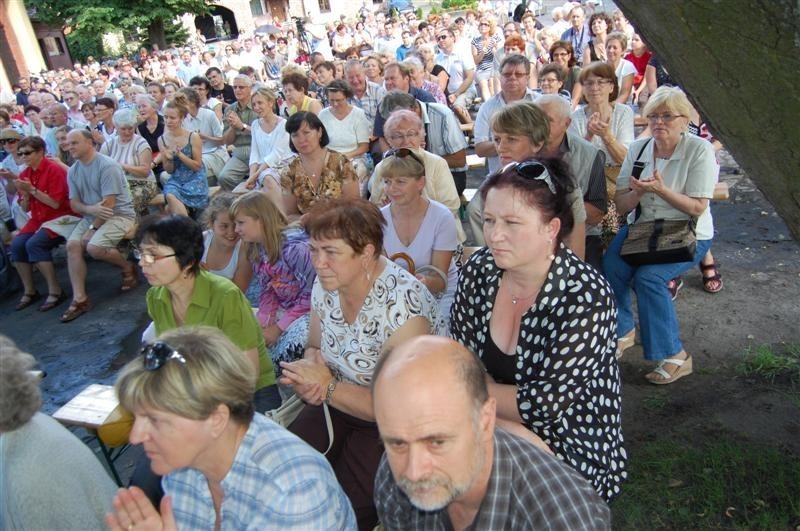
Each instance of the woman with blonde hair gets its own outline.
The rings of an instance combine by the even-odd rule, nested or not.
[[[471,51],[476,67],[475,74],[475,78],[479,87],[480,95],[483,101],[488,101],[494,94],[494,87],[492,78],[494,61],[494,56],[498,49],[500,39],[496,34],[496,29],[494,19],[487,17],[480,20],[478,27],[480,35],[471,40]]]
[[[208,271],[228,279],[238,286],[242,292],[247,292],[252,274],[250,263],[242,249],[242,242],[235,231],[235,225],[230,214],[230,209],[236,197],[233,193],[219,192],[211,200],[208,208],[204,211],[202,220],[207,229],[203,232],[204,250],[201,260],[201,266]]]
[[[215,184],[229,158],[229,154],[222,140],[223,130],[222,123],[214,111],[204,106],[199,91],[194,87],[183,87],[174,95],[172,102],[187,109],[187,113],[182,122],[183,128],[191,132],[196,132],[202,141],[202,161],[209,185]]]
[[[136,417],[129,437],[132,443],[143,445],[153,472],[164,477],[161,482],[166,494],[157,510],[138,487],[119,490],[114,500],[114,512],[105,518],[111,531],[145,528],[182,529],[213,529],[275,528],[299,530],[312,529],[355,529],[355,520],[352,509],[325,458],[312,450],[298,438],[254,411],[253,397],[254,385],[247,359],[237,347],[217,329],[209,327],[186,327],[165,333],[155,342],[144,346],[138,356],[124,367],[115,386],[120,403]]]
[[[302,357],[308,334],[311,290],[316,274],[311,263],[307,234],[301,226],[288,224],[286,217],[267,195],[257,192],[249,192],[235,200],[230,211],[237,235],[245,243],[247,256],[252,266],[252,271],[260,287],[260,297],[256,316],[271,354],[276,374],[280,374],[280,361],[293,361]]]
[[[253,121],[251,125],[251,149],[249,163],[249,177],[245,183],[245,188],[250,189],[265,187],[279,189],[279,172],[294,155],[289,148],[289,136],[285,128],[286,120],[273,112],[276,96],[270,89],[261,86],[252,92],[251,105],[259,118]],[[265,177],[273,177],[269,181]]]

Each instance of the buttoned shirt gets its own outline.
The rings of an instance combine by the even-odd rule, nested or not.
[[[275,383],[275,375],[261,329],[246,298],[239,288],[229,280],[204,270],[200,270],[195,278],[195,284],[184,320],[183,325],[203,325],[216,327],[242,350],[258,349],[259,367],[260,373],[256,386],[256,390]],[[174,316],[169,289],[163,286],[154,286],[147,291],[146,299],[148,312],[153,321],[157,336],[178,326]]]
[[[508,105],[501,91],[480,106],[475,120],[474,129],[474,133],[475,145],[482,142],[493,141],[490,125],[491,119],[497,111]],[[491,174],[500,169],[499,156],[495,156],[487,157],[489,174]],[[533,102],[537,100],[539,96],[533,89],[527,89],[521,101],[529,101]]]
[[[366,81],[366,89],[364,95],[360,98],[354,95],[350,100],[350,103],[362,109],[365,113],[370,123],[374,123],[380,102],[386,94],[385,88],[382,86],[370,81]]]
[[[221,482],[223,494],[220,510],[220,530],[261,529],[318,531],[358,529],[350,502],[342,490],[327,460],[298,437],[257,413],[239,446],[230,469]],[[207,478],[195,468],[182,468],[166,475],[162,480],[164,492],[172,497],[173,511],[178,529],[215,530],[216,515]]]
[[[223,132],[222,125],[214,111],[202,107],[197,110],[197,115],[193,116],[188,112],[183,121],[183,127],[188,131],[201,133],[206,136],[218,138],[222,136]],[[209,140],[202,140],[202,150],[203,154],[211,153],[222,147]]]
[[[529,443],[502,430],[496,430],[493,440],[494,448],[491,476],[478,512],[468,530],[601,530],[610,529],[610,511],[585,479],[558,460]],[[415,507],[394,480],[386,455],[383,456],[375,481],[375,501],[380,520],[387,530],[421,531],[453,530],[446,508],[436,511],[422,511]]]
[[[449,94],[456,94],[466,76],[467,72],[476,70],[474,60],[470,52],[454,46],[453,50],[448,54],[442,51],[435,58],[436,64],[440,65],[447,71],[449,78],[447,89]]]
[[[234,148],[233,155],[248,164],[249,160],[251,141],[251,134],[250,129],[246,128],[241,130],[236,131],[233,143]],[[250,101],[243,107],[239,101],[226,107],[224,114],[224,118],[228,117],[231,113],[237,114],[243,124],[248,126],[259,117],[253,109]],[[224,120],[224,124],[223,136],[227,133],[231,126]]]

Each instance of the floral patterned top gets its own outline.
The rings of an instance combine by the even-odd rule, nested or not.
[[[321,353],[333,373],[341,380],[364,386],[370,385],[373,373],[384,344],[393,333],[409,320],[418,316],[424,317],[430,325],[430,333],[439,335],[443,333],[438,316],[438,303],[425,286],[409,273],[393,262],[384,259],[385,268],[375,280],[353,324],[346,322],[341,307],[338,291],[325,291],[319,282],[315,282],[312,292],[312,306],[321,323]]]
[[[303,229],[296,227],[289,227],[283,231],[283,241],[279,259],[274,264],[269,262],[269,257],[264,249],[260,249],[260,260],[253,264],[253,273],[262,289],[256,317],[262,327],[275,323],[282,330],[286,330],[296,319],[310,312],[311,288],[317,275],[311,263],[308,242],[308,235]]]
[[[338,153],[328,150],[325,163],[317,185],[312,182],[311,177],[306,174],[300,157],[295,158],[282,173],[281,180],[281,185],[285,193],[290,193],[296,197],[298,211],[302,214],[306,213],[319,200],[323,200],[340,198],[342,194],[342,184],[349,180],[358,181],[355,171],[346,157]]]

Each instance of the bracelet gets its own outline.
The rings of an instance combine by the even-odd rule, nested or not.
[[[329,404],[333,394],[338,384],[338,380],[333,376],[331,380],[327,386],[326,393],[324,400],[325,403]]]

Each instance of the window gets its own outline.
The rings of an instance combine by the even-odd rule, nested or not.
[[[264,11],[262,3],[262,0],[250,0],[250,4],[251,14],[254,16],[264,16]]]
[[[48,56],[56,56],[64,54],[64,48],[62,44],[61,40],[53,37],[45,37],[39,40],[43,49]]]
[[[319,8],[321,13],[327,12],[331,12],[330,0],[318,0]]]

